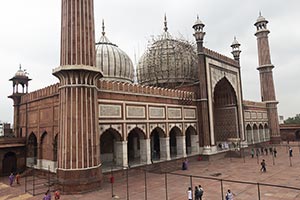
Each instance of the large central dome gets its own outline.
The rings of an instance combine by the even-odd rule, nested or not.
[[[104,27],[104,23],[103,21],[102,29],[103,29],[101,38],[100,39],[98,43],[96,43],[96,66],[100,69],[103,74],[103,78],[102,79],[112,80],[124,82],[133,82],[134,69],[133,66],[132,62],[128,55],[123,51],[115,44],[111,43],[105,35]]]
[[[148,85],[171,88],[175,88],[179,86],[194,83],[197,79],[198,75],[197,68],[197,58],[196,53],[193,46],[188,42],[183,40],[173,39],[167,30],[166,19],[165,24],[164,32],[158,39],[153,42],[140,59],[137,68],[138,83]]]

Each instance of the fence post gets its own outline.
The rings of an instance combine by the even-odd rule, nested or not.
[[[273,161],[273,165],[275,165],[275,161],[274,152],[272,154]]]
[[[225,199],[224,198],[223,184],[223,180],[222,179],[220,180],[221,186],[221,198],[222,196],[221,200]]]
[[[148,171],[144,170],[144,174],[145,184],[145,200],[147,200],[147,172]]]
[[[168,191],[167,178],[167,174],[165,171],[165,182],[166,196],[166,200],[168,200]]]
[[[50,166],[48,164],[48,190],[50,190]]]
[[[33,187],[33,196],[35,196],[35,170],[33,168],[33,185],[32,183]]]
[[[127,192],[127,200],[129,200],[129,183],[128,176],[129,178],[128,172],[129,168],[127,166],[126,174],[126,178]]]
[[[192,179],[192,175],[190,175],[190,185],[193,192],[193,184]],[[193,195],[192,194],[192,196],[193,196]],[[192,197],[192,199],[193,199],[193,198]]]
[[[262,199],[260,197],[260,188],[259,183],[257,183],[258,191],[258,200]]]

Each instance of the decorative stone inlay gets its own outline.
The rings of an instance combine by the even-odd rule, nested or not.
[[[171,119],[178,119],[182,118],[181,112],[181,108],[168,108],[168,118]]]
[[[149,118],[165,118],[165,108],[163,107],[157,107],[149,106]]]
[[[144,118],[146,117],[145,112],[145,107],[143,106],[126,106],[126,117],[129,118]]]
[[[258,118],[257,117],[257,116],[256,112],[252,112],[251,114],[251,118],[254,119]]]
[[[250,119],[251,115],[250,117],[250,112],[245,112],[244,114],[246,115],[244,115],[246,119]]]
[[[196,117],[196,109],[194,108],[185,108],[184,111],[184,118],[191,119],[195,119]]]
[[[121,118],[121,105],[109,104],[100,104],[99,107],[99,117],[102,118]]]

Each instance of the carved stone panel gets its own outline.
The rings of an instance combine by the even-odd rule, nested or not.
[[[163,107],[159,107],[149,106],[149,118],[165,118],[165,108]]]
[[[184,118],[187,119],[195,119],[196,117],[196,109],[194,108],[185,108],[184,111]]]
[[[120,118],[122,117],[121,106],[122,105],[108,104],[100,104],[99,107],[99,117],[102,118]]]
[[[171,119],[180,119],[182,118],[181,109],[182,108],[168,108],[168,118]]]
[[[128,106],[130,105],[126,106],[126,117],[129,118],[146,118],[145,110],[145,106]]]

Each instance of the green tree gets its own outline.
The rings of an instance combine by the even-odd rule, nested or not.
[[[300,124],[300,114],[296,114],[296,116],[294,117],[290,117],[283,122],[286,124]]]

